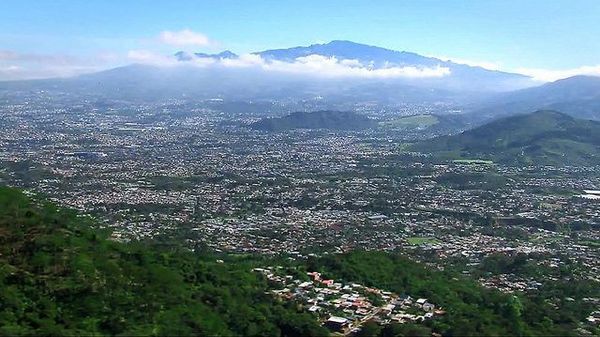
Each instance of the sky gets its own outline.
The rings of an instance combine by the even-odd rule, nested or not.
[[[324,43],[334,40],[346,40],[398,50],[409,51],[487,68],[527,74],[546,81],[581,74],[600,74],[600,1],[596,0],[368,0],[213,0],[176,1],[142,0],[0,0],[0,80],[69,76],[142,61],[161,55],[168,56],[180,50],[207,52],[217,52],[227,49],[240,54],[269,49]]]

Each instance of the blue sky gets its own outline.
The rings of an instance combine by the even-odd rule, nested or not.
[[[342,39],[455,60],[509,71],[572,72],[595,72],[600,65],[600,1],[596,0],[444,0],[387,0],[369,1],[347,0],[328,1],[268,0],[161,1],[157,0],[2,0],[0,14],[0,79],[42,77],[63,71],[65,75],[95,70],[128,63],[131,51],[145,51],[167,55],[181,49],[193,51],[215,51],[229,49],[237,53],[326,42],[336,39]],[[166,43],[161,37],[167,31],[175,33],[185,29],[207,38],[209,43],[184,44]]]

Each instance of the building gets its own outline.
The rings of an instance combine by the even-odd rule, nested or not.
[[[325,324],[324,325],[331,330],[340,332],[344,330],[348,325],[349,323],[348,319],[342,317],[332,316],[325,322]]]

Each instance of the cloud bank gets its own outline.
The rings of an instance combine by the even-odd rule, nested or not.
[[[177,31],[164,31],[159,34],[159,41],[165,44],[178,47],[204,47],[209,46],[215,44],[207,36],[201,33],[192,31],[188,29]]]
[[[501,63],[497,62],[489,61],[476,60],[461,58],[442,56],[431,56],[441,60],[470,66],[483,68],[489,70],[501,70]]]
[[[574,76],[581,75],[600,76],[600,64],[595,66],[584,66],[576,68],[559,70],[540,69],[532,68],[517,68],[516,72],[526,75],[531,76],[535,80],[543,82],[550,82]]]
[[[99,71],[119,65],[125,60],[117,54],[111,53],[100,53],[89,55],[85,57],[62,54],[22,53],[9,50],[0,50],[0,80],[20,80],[46,78],[67,77]]]
[[[134,62],[168,67],[186,65],[192,65],[198,67],[228,68],[232,69],[239,68],[254,69],[263,71],[299,75],[307,75],[330,78],[342,77],[363,78],[436,78],[450,75],[450,69],[442,66],[426,67],[404,66],[406,67],[390,66],[382,68],[374,68],[370,65],[363,64],[357,60],[339,59],[335,57],[329,57],[315,54],[297,58],[291,62],[275,60],[267,60],[256,54],[246,54],[234,59],[223,58],[219,59],[203,57],[196,57],[189,61],[182,62],[173,57],[168,57],[148,51],[131,51],[128,56]]]

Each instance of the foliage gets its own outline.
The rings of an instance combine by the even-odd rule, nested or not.
[[[49,204],[34,202],[16,190],[1,188],[0,193],[0,321],[0,335],[200,335],[223,336],[239,335],[252,336],[311,336],[328,334],[311,315],[298,312],[295,306],[282,304],[266,293],[266,282],[252,272],[250,264],[243,261],[219,263],[209,255],[198,255],[179,249],[163,249],[134,242],[125,244],[107,240],[107,234],[90,230],[91,221],[68,210],[61,209]]]
[[[497,120],[490,123],[457,135],[439,137],[434,139],[424,141],[414,145],[411,150],[436,153],[441,156],[449,155],[455,159],[462,158],[477,158],[490,159],[496,162],[525,165],[533,163],[540,164],[565,165],[583,164],[596,164],[600,155],[600,122],[577,119],[555,111],[538,111],[530,114],[514,116]]]
[[[425,298],[446,311],[445,315],[425,323],[426,327],[445,336],[565,336],[574,334],[574,330],[592,309],[587,307],[578,308],[566,306],[557,309],[549,305],[547,299],[557,296],[563,297],[571,295],[577,298],[598,295],[594,284],[577,282],[577,290],[568,290],[557,284],[543,289],[539,296],[510,295],[483,288],[471,280],[461,276],[452,271],[443,271],[433,270],[400,255],[383,252],[369,252],[355,251],[344,255],[333,255],[307,260],[307,269],[322,271],[327,278],[337,278],[393,291],[399,294],[406,294]],[[404,327],[386,327],[380,331],[380,336],[413,336],[430,335],[429,331],[422,331],[423,326],[412,327],[408,325]],[[369,334],[374,329],[368,329]]]

